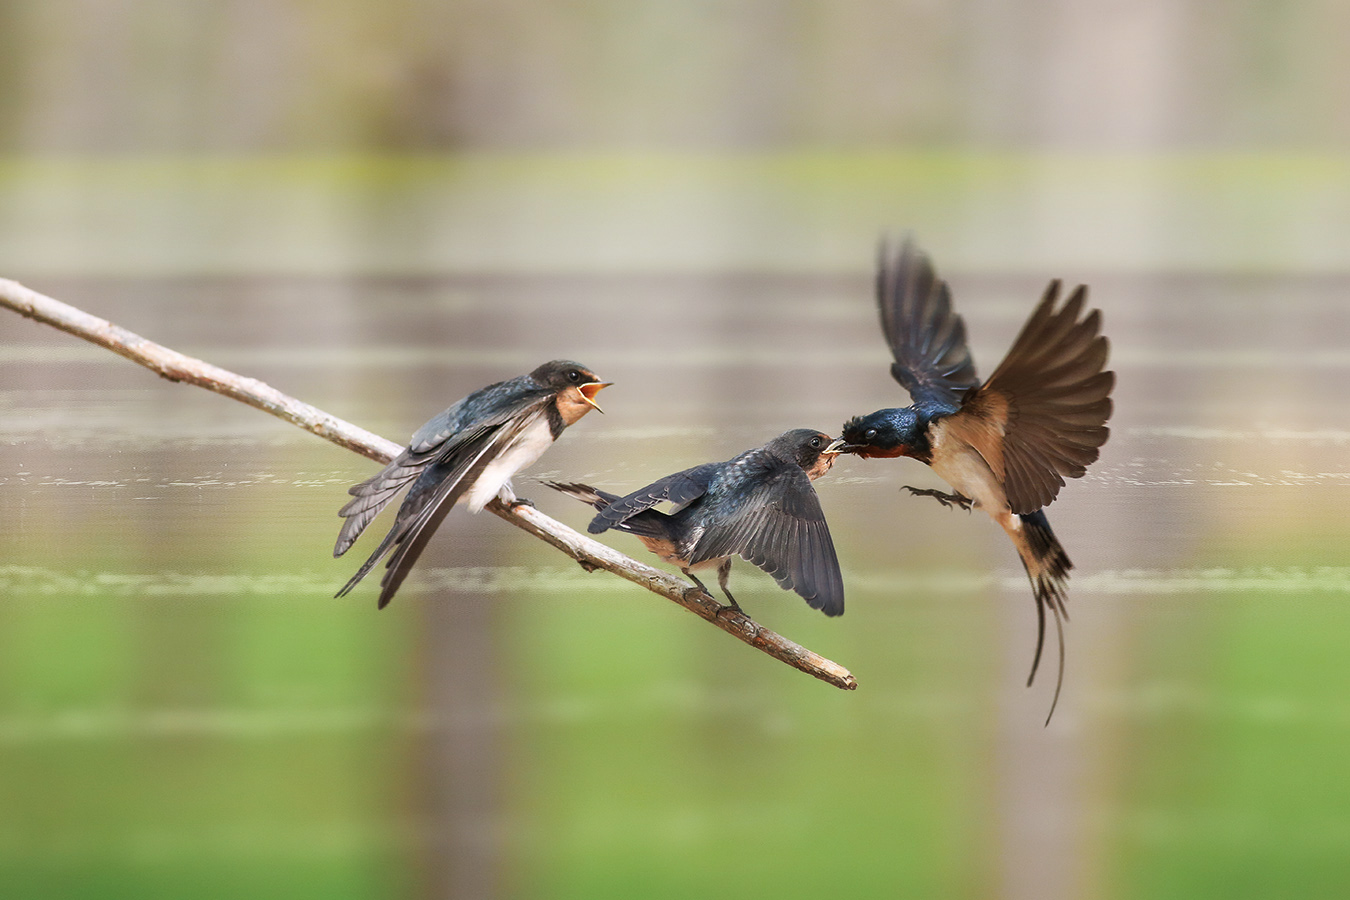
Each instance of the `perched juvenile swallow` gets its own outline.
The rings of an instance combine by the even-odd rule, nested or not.
[[[377,606],[386,607],[443,518],[462,499],[475,514],[496,496],[509,504],[529,502],[516,500],[509,479],[534,461],[570,426],[592,409],[600,409],[594,398],[606,385],[584,366],[564,359],[543,364],[529,374],[494,384],[471,393],[423,425],[413,436],[407,448],[376,476],[349,489],[354,498],[338,512],[344,519],[334,551],[335,558],[346,552],[373,518],[406,486],[411,485],[392,527],[379,546],[336,596],[345,596],[392,549]]]
[[[720,588],[734,610],[743,612],[727,588],[732,556],[738,555],[770,574],[782,588],[794,590],[811,606],[832,617],[844,613],[844,598],[841,572],[828,527],[811,482],[829,470],[843,443],[811,429],[796,429],[725,462],[709,463],[669,475],[623,498],[582,484],[545,483],[591,505],[599,511],[587,528],[595,535],[612,528],[636,535],[653,553],[678,566],[703,592],[711,594],[691,570],[716,566]],[[665,500],[676,506],[670,515],[652,508]]]
[[[1100,333],[1100,310],[1092,310],[1080,321],[1088,289],[1080,284],[1058,308],[1060,281],[1053,281],[1000,365],[983,385],[978,382],[961,318],[952,309],[948,285],[937,278],[929,258],[908,240],[893,256],[883,246],[876,288],[882,328],[895,360],[890,373],[910,394],[914,404],[854,418],[843,427],[844,451],[864,457],[913,457],[929,465],[956,493],[908,489],[968,509],[973,505],[986,511],[1011,537],[1033,586],[1038,616],[1038,640],[1028,685],[1034,680],[1044,644],[1047,606],[1054,617],[1059,639],[1059,672],[1051,715],[1063,681],[1065,594],[1070,562],[1041,509],[1052,502],[1067,478],[1081,477],[1107,439],[1114,372],[1104,371],[1109,343]]]

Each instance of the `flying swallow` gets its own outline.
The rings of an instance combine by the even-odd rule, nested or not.
[[[1071,563],[1042,510],[1055,499],[1066,478],[1081,477],[1107,439],[1115,374],[1104,370],[1108,354],[1108,339],[1100,334],[1100,311],[1094,309],[1082,317],[1088,289],[1080,284],[1059,306],[1060,282],[1053,280],[1001,364],[982,385],[977,378],[961,317],[953,311],[947,284],[936,276],[929,258],[908,240],[894,255],[882,247],[876,288],[882,328],[895,360],[890,372],[914,400],[910,407],[880,410],[851,420],[843,428],[844,451],[867,457],[913,457],[927,464],[956,491],[955,495],[906,487],[914,493],[937,497],[943,503],[984,509],[1011,537],[1033,586],[1038,618],[1038,640],[1028,685],[1034,681],[1044,644],[1047,607],[1054,618],[1059,640],[1059,672],[1051,715],[1063,684],[1065,596]]]
[[[344,519],[334,550],[334,557],[344,554],[370,522],[404,487],[411,485],[390,531],[372,554],[336,596],[343,597],[392,549],[378,602],[379,609],[387,606],[439,524],[457,502],[464,501],[471,513],[477,513],[496,496],[509,504],[529,502],[516,499],[509,480],[520,470],[536,461],[564,430],[592,409],[599,409],[594,396],[607,385],[584,366],[564,359],[542,364],[531,373],[491,385],[471,393],[420,427],[405,450],[374,477],[348,489],[353,498],[338,512]]]
[[[716,566],[720,588],[734,610],[743,612],[727,588],[732,556],[738,555],[771,575],[781,587],[795,591],[812,607],[834,617],[844,612],[844,594],[840,567],[824,515],[811,482],[829,470],[843,443],[811,429],[796,429],[724,462],[708,463],[667,476],[624,497],[579,484],[545,483],[598,509],[587,530],[596,535],[612,528],[632,534],[663,559],[676,565],[705,593],[711,594],[691,570]],[[676,506],[670,515],[652,508],[665,500]]]

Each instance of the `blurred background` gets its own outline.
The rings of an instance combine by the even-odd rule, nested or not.
[[[1112,342],[1117,408],[1102,459],[1049,510],[1073,561],[1065,696],[1047,728],[1054,667],[1024,688],[1036,632],[1030,590],[1008,542],[990,522],[899,491],[939,483],[916,462],[843,460],[817,486],[843,562],[849,614],[827,621],[748,564],[736,564],[737,596],[760,622],[851,668],[861,686],[845,694],[759,655],[656,596],[575,564],[493,517],[453,513],[392,607],[377,614],[374,584],[332,600],[376,539],[333,561],[338,507],[375,465],[236,403],[162,380],[105,351],[4,312],[0,324],[0,897],[564,898],[637,897],[1266,898],[1350,893],[1350,568],[1345,559],[1350,346],[1350,6],[1330,0],[567,2],[12,0],[0,6],[0,273],[170,346],[251,376],[397,441],[459,396],[558,356],[580,359],[616,387],[529,472],[627,491],[676,469],[736,454],[794,426],[836,431],[848,416],[904,402],[876,324],[869,284],[878,236],[913,231],[951,282],[982,374],[991,372],[1050,277],[1090,284]],[[523,478],[517,492],[577,528],[587,510]]]

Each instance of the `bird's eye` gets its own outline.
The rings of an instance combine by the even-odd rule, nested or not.
[[[819,437],[813,437],[809,443],[810,447],[817,449],[821,446],[821,441]]]
[[[579,370],[574,370],[568,371],[568,377],[571,382],[579,382],[581,378],[581,374]]]
[[[877,429],[871,428],[865,432],[864,438],[869,441],[875,439],[877,435]]]

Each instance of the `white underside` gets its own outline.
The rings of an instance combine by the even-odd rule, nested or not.
[[[536,420],[517,436],[507,448],[490,463],[464,497],[463,501],[471,513],[478,513],[489,502],[500,494],[505,502],[515,499],[511,486],[511,478],[518,472],[538,460],[554,441],[548,422],[547,416],[539,415]]]
[[[978,507],[1000,522],[1010,513],[1004,490],[984,458],[972,447],[962,441],[949,438],[940,419],[930,430],[933,461],[931,465],[933,471],[959,493],[973,500]]]
[[[983,457],[972,447],[962,441],[949,438],[940,420],[930,431],[934,461],[930,468],[959,493],[971,499],[1005,530],[1012,540],[1033,579],[1041,572],[1041,564],[1036,559],[1028,544],[1021,519],[1012,513],[1004,489]]]

